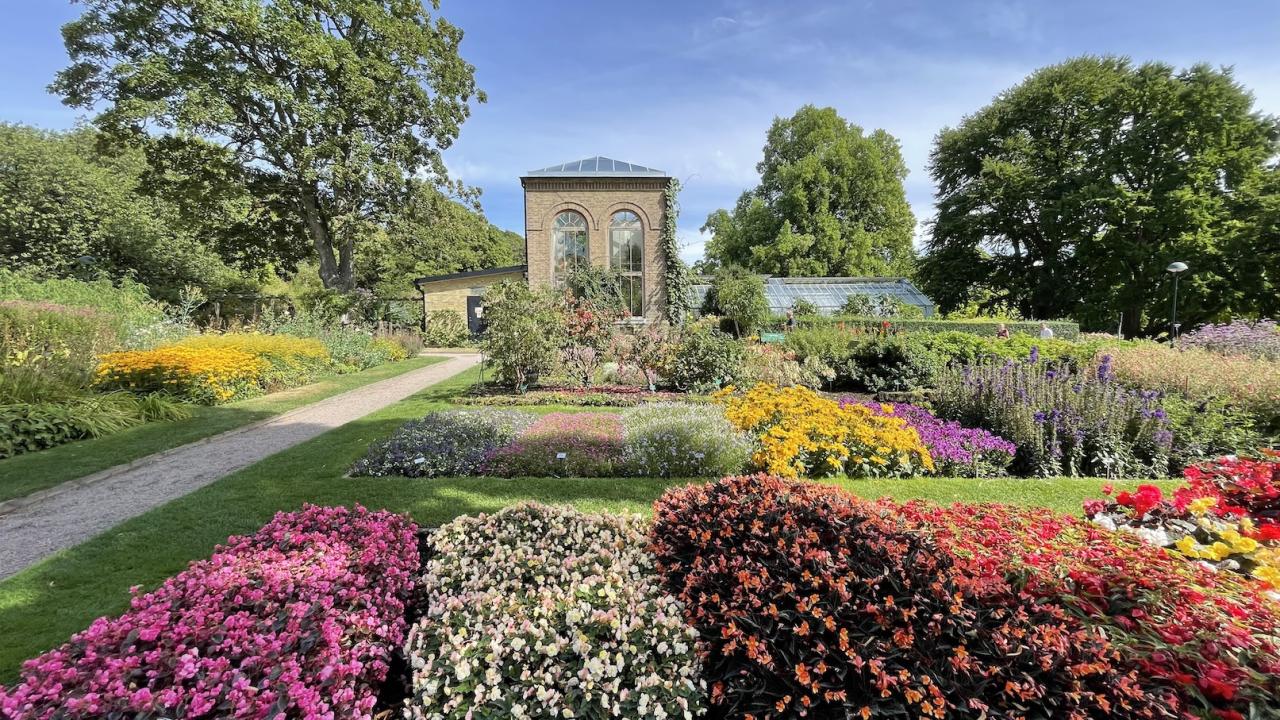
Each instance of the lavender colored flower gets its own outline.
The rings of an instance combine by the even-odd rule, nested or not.
[[[1212,324],[1206,325],[1184,336],[1181,341],[1184,346],[1196,347],[1225,355],[1233,355],[1280,360],[1280,327],[1275,320],[1263,319],[1255,322],[1236,320],[1228,324]]]
[[[364,457],[354,464],[351,474],[361,476],[393,476],[420,477],[466,476],[476,474],[497,451],[513,442],[523,430],[533,424],[537,416],[524,411],[477,409],[433,412],[423,418],[403,425],[388,439],[374,444]]]
[[[941,420],[925,409],[911,404],[895,404],[863,403],[878,413],[903,418],[907,424],[918,432],[923,443],[929,450],[940,474],[951,476],[983,476],[1003,474],[1017,451],[1015,444],[985,430],[964,427],[957,422]],[[842,406],[858,402],[847,397],[841,401]]]

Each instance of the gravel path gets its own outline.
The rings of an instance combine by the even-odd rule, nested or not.
[[[145,458],[129,465],[110,469],[50,489],[0,511],[0,579],[6,578],[58,551],[79,544],[120,523],[187,494],[265,458],[404,399],[433,384],[475,366],[480,360],[477,354],[447,354],[447,360],[343,393],[267,420]]]

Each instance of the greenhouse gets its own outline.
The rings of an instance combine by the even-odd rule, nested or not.
[[[934,315],[934,306],[930,299],[908,279],[893,277],[765,277],[765,296],[771,311],[780,314],[793,307],[797,300],[805,300],[814,305],[822,315],[838,314],[849,296],[857,294],[867,296],[874,300],[887,296],[920,308],[926,317]],[[699,277],[691,287],[693,308],[700,308],[711,286],[709,277]]]

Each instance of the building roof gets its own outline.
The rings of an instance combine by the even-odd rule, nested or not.
[[[664,171],[616,160],[601,156],[596,156],[580,160],[530,171],[523,177],[669,177]]]
[[[935,310],[932,301],[907,278],[895,277],[767,277],[765,281],[765,296],[771,311],[779,313],[791,308],[797,299],[804,299],[817,307],[820,313],[828,315],[839,313],[849,295],[858,294],[874,297],[886,295],[894,297],[905,303],[920,307],[926,316],[931,316]],[[700,307],[710,287],[710,278],[698,278],[690,287],[694,307]]]
[[[411,282],[420,289],[422,285],[433,282],[471,278],[479,278],[489,276],[523,272],[527,271],[527,265],[512,266],[477,270],[416,278]]]

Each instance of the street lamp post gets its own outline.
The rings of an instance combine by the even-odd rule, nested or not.
[[[1174,284],[1172,300],[1171,323],[1171,342],[1176,344],[1178,336],[1179,324],[1177,320],[1178,280],[1181,273],[1185,272],[1188,268],[1186,263],[1178,261],[1170,264],[1166,269],[1174,277]]]

